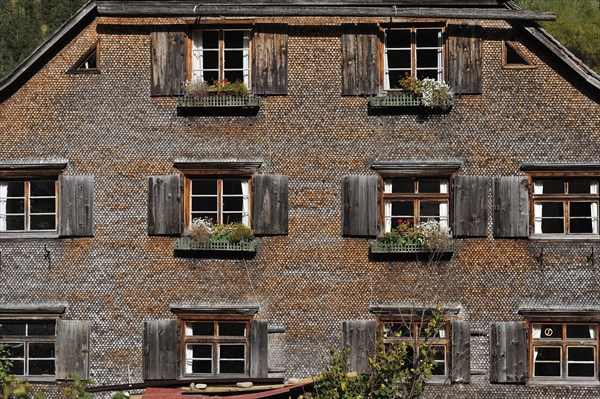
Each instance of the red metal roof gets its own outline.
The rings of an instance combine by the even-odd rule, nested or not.
[[[222,396],[218,394],[210,394],[183,392],[181,388],[163,388],[149,387],[143,395],[141,399],[214,399],[218,398],[237,399],[254,399],[283,397],[288,398],[291,391],[295,390],[302,391],[305,386],[313,384],[311,382],[272,389],[266,391]]]

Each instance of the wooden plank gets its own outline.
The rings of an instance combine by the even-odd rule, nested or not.
[[[57,380],[68,380],[77,375],[86,381],[89,377],[89,341],[90,325],[89,321],[63,320],[58,320],[57,325],[56,354],[55,371]]]
[[[374,353],[375,347],[375,343],[377,339],[377,323],[373,320],[353,320],[342,322],[341,347],[343,349],[349,348],[350,352],[348,356],[348,360],[349,372],[356,372],[360,374],[368,371],[368,357]]]
[[[98,11],[100,15],[111,16],[188,16],[192,17],[197,16],[209,17],[216,16],[349,16],[439,18],[472,19],[523,20],[556,20],[556,15],[552,13],[522,10],[511,10],[499,8],[456,8],[416,7],[368,6],[364,7],[356,6],[345,6],[317,5],[308,3],[297,5],[271,5],[263,3],[239,5],[235,4],[206,4],[200,5],[192,1],[183,1],[175,3],[164,1],[98,1]]]
[[[262,320],[252,320],[250,328],[250,378],[262,378],[267,377],[268,373],[268,321]]]
[[[162,176],[153,176],[148,178],[148,235],[176,235],[181,234],[182,228],[182,205],[180,175],[164,175]]]
[[[446,69],[447,73],[448,83],[457,94],[481,94],[483,89],[482,54],[481,48],[482,36],[482,26],[470,23],[468,24],[449,24],[447,30],[448,35],[447,48],[448,60]]]
[[[143,338],[143,362],[142,367],[144,380],[169,380],[178,378],[178,358],[179,336],[178,325],[176,320],[167,319],[163,320],[144,321]]]
[[[487,236],[487,222],[488,218],[487,203],[489,195],[489,178],[482,176],[457,176],[454,182],[453,188],[454,194],[454,233],[456,236],[471,237],[483,237]]]
[[[216,0],[213,0],[202,3],[208,5],[220,5],[224,6],[235,5],[250,5],[254,6],[267,5],[275,6],[285,4],[290,6],[307,5],[319,6],[328,5],[334,6],[353,5],[371,5],[422,6],[453,6],[457,7],[464,6],[498,6],[498,0],[397,0],[399,1],[391,0],[321,0],[317,1],[303,0],[287,0],[283,2],[280,0],[256,0],[252,1],[238,0],[227,0],[220,3]],[[109,1],[99,0],[98,3],[102,5],[120,3],[123,1]],[[157,1],[153,3],[167,3]]]
[[[493,229],[494,237],[502,238],[529,237],[529,191],[527,177],[503,177],[495,178],[493,184]]]
[[[529,355],[529,349],[527,331],[526,323],[522,321],[516,323],[515,334],[515,347],[516,355],[515,360],[516,364],[515,375],[515,382],[521,384],[527,383],[529,372]]]
[[[379,35],[378,37],[379,29],[377,24],[342,24],[341,46],[342,54],[341,76],[342,82],[342,95],[374,95],[379,93]]]
[[[506,362],[506,323],[492,323],[490,326],[490,382],[495,383],[506,383],[506,371],[507,367]]]
[[[253,93],[260,95],[283,95],[287,94],[287,45],[288,39],[287,28],[287,24],[266,24],[260,23],[253,26],[253,61],[252,66],[253,70],[252,77]]]
[[[94,175],[73,175],[69,176],[63,175],[59,177],[59,235],[64,236],[77,237],[94,236]]]
[[[288,190],[289,180],[288,176],[280,175],[255,175],[253,178],[252,188],[253,192],[252,202],[253,210],[253,227],[256,234],[263,235],[284,235],[288,233]]]
[[[470,326],[468,322],[464,321],[453,321],[451,325],[452,340],[451,341],[451,374],[452,382],[457,383],[469,383],[471,374],[470,369]]]
[[[379,233],[378,218],[378,181],[377,176],[345,176],[342,180],[342,234],[346,236],[369,237],[375,236]]]
[[[163,31],[150,33],[151,49],[151,95],[156,96],[166,96],[183,95],[182,84],[187,78],[186,62],[185,33],[181,32]]]

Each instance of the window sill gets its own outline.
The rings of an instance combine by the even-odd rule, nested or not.
[[[48,232],[17,232],[13,233],[9,232],[0,232],[0,240],[9,239],[37,239],[44,238],[42,239],[55,238],[59,238],[58,232]]]
[[[56,383],[57,381],[55,377],[56,376],[16,376],[18,380],[19,379],[26,379],[28,382],[33,383]]]
[[[574,235],[552,234],[535,234],[529,236],[529,240],[540,241],[566,241],[589,242],[600,242],[600,235]]]
[[[180,237],[175,241],[174,248],[175,255],[179,257],[190,257],[201,258],[205,257],[209,258],[224,257],[228,258],[237,256],[244,258],[253,257],[256,253],[259,241],[255,239],[251,241],[234,243],[226,242],[199,242],[189,237]]]
[[[525,385],[530,386],[551,386],[580,387],[591,386],[595,387],[600,386],[600,382],[596,380],[594,381],[580,381],[558,380],[533,380],[535,381],[530,381]]]

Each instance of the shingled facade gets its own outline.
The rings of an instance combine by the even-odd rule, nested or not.
[[[358,371],[365,366],[358,350],[372,343],[380,325],[425,313],[439,300],[448,319],[437,373],[425,396],[496,397],[592,397],[600,395],[599,285],[600,78],[531,21],[552,16],[519,10],[502,0],[458,1],[359,1],[247,5],[241,1],[214,3],[92,0],[0,85],[0,342],[10,344],[17,373],[51,387],[78,374],[103,385],[160,380],[249,379],[303,377],[319,374],[327,362],[327,348],[343,342],[357,350],[350,364]],[[453,245],[437,257],[421,249],[377,251],[377,239],[397,224],[396,218],[437,219],[453,230]],[[256,229],[256,242],[245,248],[192,248],[183,233],[194,217],[209,214],[222,221],[238,219]],[[397,80],[408,73],[448,82],[456,95],[452,108],[440,111],[395,101]],[[183,82],[195,76],[209,79],[236,76],[247,83],[251,95],[241,103],[185,103]]]

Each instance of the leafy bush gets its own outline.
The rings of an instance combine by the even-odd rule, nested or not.
[[[236,222],[238,223],[220,224],[214,227],[214,235],[226,238],[226,241],[233,243],[244,242],[251,241],[254,237],[254,230],[251,228],[240,222]]]

